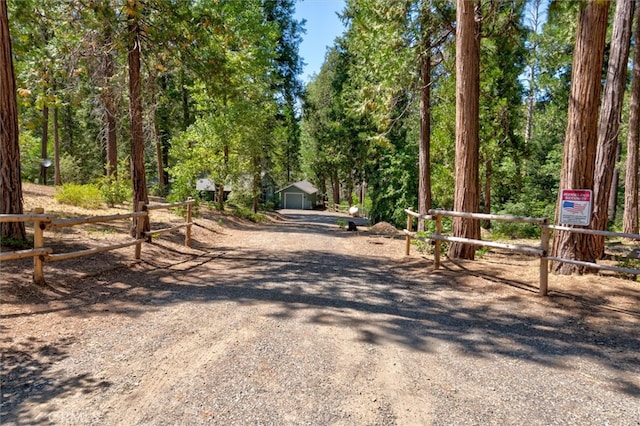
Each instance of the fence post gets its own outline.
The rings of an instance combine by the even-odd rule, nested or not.
[[[541,248],[544,252],[540,259],[540,271],[539,296],[546,296],[548,289],[548,261],[547,256],[548,256],[550,232],[548,225],[545,220],[545,223],[541,225]]]
[[[434,255],[434,269],[436,270],[440,268],[440,258],[441,240],[437,239],[435,240]],[[436,215],[435,219],[436,221],[436,235],[440,236],[442,232],[442,216]]]
[[[190,197],[187,201],[190,201],[187,205],[186,220],[187,223],[185,237],[185,246],[190,247],[191,247],[191,231],[192,213],[192,209],[193,201]]]
[[[141,218],[144,216],[137,216],[133,219],[135,220],[136,233],[135,237],[138,242],[136,243],[135,248],[135,259],[137,260],[141,259],[141,252],[142,244],[139,240],[141,239],[142,235]],[[146,205],[144,201],[139,201],[137,207],[136,212],[146,211]]]
[[[34,265],[33,280],[36,285],[45,285],[45,281],[43,271],[43,258],[40,254],[33,257],[34,261]],[[44,244],[44,235],[43,235],[45,226],[43,222],[37,219],[34,222],[34,249],[43,248]],[[44,214],[44,208],[36,208],[32,211],[36,214]]]
[[[411,237],[408,233],[406,236],[406,246],[405,255],[409,255],[410,253]],[[407,231],[410,232],[412,231],[412,225],[413,217],[411,214],[407,214]]]

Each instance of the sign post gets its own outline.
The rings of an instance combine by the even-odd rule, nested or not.
[[[588,226],[591,220],[592,206],[593,199],[591,190],[561,190],[560,215],[559,223],[562,224],[569,225]]]

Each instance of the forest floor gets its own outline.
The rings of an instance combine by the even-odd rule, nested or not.
[[[143,246],[141,261],[134,261],[132,247],[74,260],[45,264],[45,287],[31,284],[32,260],[2,262],[0,274],[0,347],[2,351],[0,424],[38,424],[403,425],[640,424],[640,283],[612,275],[549,276],[549,297],[538,297],[538,261],[528,257],[492,250],[476,261],[443,260],[443,268],[433,272],[433,258],[413,250],[411,256],[404,256],[404,240],[398,235],[377,235],[364,225],[352,233],[337,226],[338,214],[285,211],[272,215],[269,223],[253,224],[203,208],[194,223],[192,248],[185,247],[183,230],[164,235]],[[125,237],[126,225],[93,225],[45,233],[45,246],[54,247],[55,253],[93,247]],[[50,188],[25,185],[25,208],[44,207],[46,212],[62,216],[123,213],[127,207],[90,212],[55,204]],[[154,229],[183,221],[175,215],[153,211],[150,218]]]

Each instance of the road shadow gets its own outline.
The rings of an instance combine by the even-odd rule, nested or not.
[[[79,392],[87,395],[111,386],[110,382],[92,377],[88,374],[83,374],[68,378],[62,378],[53,371],[53,366],[69,356],[67,348],[76,343],[74,339],[63,337],[54,342],[46,342],[37,338],[32,338],[18,343],[9,341],[5,336],[3,342],[2,362],[0,366],[0,381],[2,392],[2,398],[0,404],[0,422],[35,425],[60,423],[54,418],[54,412],[45,413],[33,419],[28,410],[22,408],[25,401],[36,404],[43,403],[52,399]]]
[[[294,252],[262,249],[245,249],[199,241],[200,251],[179,247],[180,235],[145,245],[143,261],[132,263],[126,271],[101,270],[82,278],[61,276],[48,288],[38,290],[38,307],[18,298],[6,298],[2,301],[13,306],[10,313],[2,312],[3,321],[59,312],[70,318],[91,315],[121,315],[134,318],[149,310],[186,302],[204,303],[213,306],[231,301],[242,307],[267,303],[272,306],[271,316],[284,321],[301,317],[310,324],[343,327],[356,331],[358,341],[373,345],[398,344],[413,351],[429,353],[446,344],[468,357],[489,358],[497,356],[534,363],[543,368],[570,369],[576,359],[588,360],[614,372],[606,386],[623,395],[640,397],[640,388],[631,378],[640,372],[640,336],[637,332],[640,308],[615,309],[616,290],[597,295],[553,291],[548,298],[536,297],[537,287],[515,275],[508,279],[470,270],[462,263],[451,263],[448,269],[432,272],[432,263],[423,259],[406,261],[373,255],[338,254],[318,248]],[[79,377],[67,382],[53,381],[48,365],[56,358],[68,356],[65,349],[72,341],[53,342],[41,357],[42,345],[37,341],[26,347],[19,347],[13,342],[3,342],[9,363],[3,362],[3,374],[11,383],[11,400],[1,412],[9,418],[18,418],[23,401],[44,401],[76,388],[92,391],[108,385],[90,377]],[[273,232],[323,232],[305,222],[289,223],[268,226]],[[626,289],[626,295],[640,302],[640,289]],[[122,260],[121,253],[109,252],[114,261]],[[598,318],[598,325],[590,324],[592,318]],[[33,388],[33,383],[42,383],[41,388]],[[31,386],[29,393],[19,391]]]

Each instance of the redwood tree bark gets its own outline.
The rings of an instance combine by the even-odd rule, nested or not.
[[[565,138],[563,161],[561,174],[560,189],[593,189],[593,180],[597,141],[598,109],[600,99],[603,57],[610,1],[591,1],[586,4],[580,14],[575,45],[567,130]],[[552,256],[590,262],[594,262],[597,257],[589,235],[575,234],[565,231],[555,231],[552,252]],[[561,262],[552,262],[553,273],[565,274],[590,272],[592,268]],[[559,220],[561,198],[559,193],[556,214],[556,224]]]
[[[143,202],[148,205],[144,158],[144,140],[142,114],[141,78],[140,65],[140,58],[141,54],[140,35],[141,31],[139,18],[141,3],[136,0],[128,0],[128,29],[129,39],[128,54],[129,76],[130,113],[131,131],[131,174],[133,185],[133,198],[134,210],[139,210],[138,203]],[[141,226],[141,231],[146,232],[151,230],[147,216],[133,222],[132,235],[136,236],[137,226]]]
[[[617,0],[606,81],[604,89],[598,125],[598,134],[594,176],[594,196],[593,213],[591,229],[606,230],[609,218],[609,204],[618,150],[618,136],[627,75],[627,71],[634,7],[634,0]],[[605,243],[605,236],[593,235],[591,239],[595,255],[599,260],[604,255]]]
[[[7,5],[6,1],[0,1],[0,214],[23,214],[23,206],[19,141],[18,116],[17,110],[15,78],[13,67],[10,35],[8,21]],[[2,239],[10,238],[26,242],[25,224],[21,223],[0,223],[0,235]]]
[[[479,26],[476,22],[475,15],[476,1],[457,0],[456,55],[456,142],[454,211],[478,212],[480,195],[479,180],[479,77],[480,45]],[[478,220],[462,218],[453,218],[453,235],[457,237],[464,237],[472,239],[480,239],[480,226]],[[452,243],[449,249],[449,256],[453,258],[474,259],[476,246],[470,244]]]
[[[631,99],[629,118],[629,125],[627,141],[627,154],[625,184],[625,204],[623,218],[623,231],[626,233],[638,233],[639,227],[638,216],[639,162],[640,130],[640,15],[640,0],[636,5],[636,21],[635,38],[636,42],[634,50],[632,78]]]
[[[418,212],[426,215],[432,204],[431,193],[430,168],[430,100],[431,90],[430,86],[431,82],[431,57],[429,53],[430,45],[428,41],[425,44],[425,52],[421,58],[420,69],[421,78],[420,101],[420,125],[419,158],[419,189]],[[424,231],[424,221],[420,220],[418,223],[418,231]]]
[[[106,139],[106,171],[107,175],[117,178],[117,140],[116,117],[116,107],[113,90],[111,86],[111,81],[114,74],[114,59],[111,50],[112,47],[111,24],[105,22],[104,47],[105,45],[104,62],[104,79],[105,89],[102,95],[102,101],[105,109]]]

